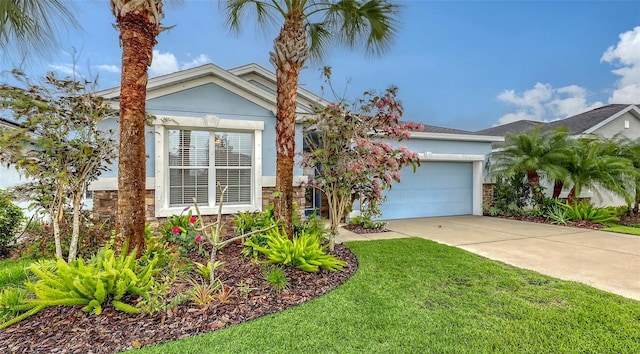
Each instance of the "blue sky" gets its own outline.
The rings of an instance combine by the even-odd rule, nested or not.
[[[468,130],[477,130],[520,119],[551,120],[563,118],[609,103],[640,103],[640,1],[417,1],[399,1],[403,6],[398,34],[389,51],[380,57],[366,57],[361,49],[332,48],[322,64],[332,66],[334,85],[348,97],[356,97],[366,90],[383,90],[391,84],[398,86],[405,109],[404,119],[435,125]],[[155,76],[210,62],[227,69],[255,62],[272,71],[268,56],[278,29],[274,27],[266,32],[256,29],[250,18],[239,36],[224,28],[224,17],[218,10],[218,1],[185,0],[165,3],[163,26],[176,26],[160,34],[150,74]],[[69,0],[82,23],[82,30],[60,31],[60,46],[44,59],[30,60],[26,70],[32,75],[41,75],[48,70],[71,73],[74,47],[77,53],[77,71],[85,75],[99,73],[101,88],[118,86],[121,62],[118,33],[112,26],[114,19],[107,0]],[[322,82],[317,65],[309,65],[300,78],[301,86],[320,95]],[[2,59],[2,69],[10,68],[21,59],[10,55]]]

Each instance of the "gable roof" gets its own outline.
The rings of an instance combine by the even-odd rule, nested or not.
[[[571,135],[589,134],[627,112],[631,112],[640,119],[640,108],[634,104],[610,104],[563,119],[551,122],[542,122],[527,120],[522,120],[478,131],[475,133],[493,135],[518,134],[529,130],[538,125],[543,125],[542,130],[552,130],[561,127],[566,127]]]
[[[544,129],[554,129],[560,127],[566,127],[571,135],[575,135],[592,132],[600,126],[620,115],[630,110],[635,105],[619,104],[609,104],[565,119],[552,122],[546,124]]]
[[[264,76],[269,79],[269,71],[256,64],[252,64],[231,70],[226,70],[212,63],[208,63],[200,66],[156,77],[150,78],[147,84],[147,100],[179,92],[191,88],[211,83],[218,85],[262,107],[275,113],[277,109],[276,93],[268,87],[257,85],[241,77],[253,73],[257,75]],[[298,89],[298,94],[307,101],[299,100],[297,112],[299,116],[313,112],[309,102],[320,103],[326,102],[316,95],[304,89]],[[116,107],[120,93],[120,86],[96,92],[96,95],[112,100]],[[275,74],[271,74],[275,78]]]

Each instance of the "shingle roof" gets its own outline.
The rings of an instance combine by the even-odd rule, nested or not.
[[[606,120],[631,105],[629,104],[610,104],[560,120],[547,123],[527,120],[522,120],[490,128],[482,130],[476,132],[476,134],[495,135],[503,136],[508,133],[518,134],[529,130],[537,125],[543,125],[543,130],[549,130],[561,127],[566,127],[571,135],[581,134]]]
[[[554,129],[560,127],[567,127],[570,134],[574,135],[583,133],[589,129],[609,118],[625,108],[629,106],[629,104],[612,104],[594,109],[568,118],[548,123],[545,125],[545,129]]]
[[[517,134],[531,129],[537,125],[545,123],[535,121],[527,120],[520,120],[517,121],[477,131],[476,134],[489,135],[502,136],[508,133],[512,133]]]
[[[424,128],[422,131],[425,132],[439,133],[460,134],[474,134],[473,132],[456,129],[444,127],[435,126],[423,124]]]

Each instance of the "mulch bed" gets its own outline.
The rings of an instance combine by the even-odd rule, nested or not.
[[[570,221],[565,225],[558,225],[561,226],[565,226],[581,228],[594,230],[598,230],[607,227],[601,224],[595,223],[588,221]],[[547,224],[551,224],[551,220],[543,217],[525,216],[509,216],[499,215],[494,217],[508,219],[540,223]]]
[[[323,270],[313,274],[289,267],[285,268],[290,284],[289,289],[276,293],[262,277],[260,267],[249,259],[241,256],[241,246],[232,245],[220,250],[217,257],[225,263],[217,271],[223,283],[232,292],[225,302],[204,309],[187,302],[170,311],[154,314],[127,314],[116,310],[110,306],[105,306],[102,315],[96,316],[82,312],[79,307],[50,307],[27,319],[0,332],[0,353],[110,353],[152,344],[171,341],[212,331],[293,307],[326,293],[346,281],[357,270],[357,260],[354,254],[343,245],[337,244],[333,254],[347,262],[343,272],[331,272]],[[242,282],[254,288],[246,297],[237,285]],[[188,284],[177,284],[172,293],[177,294],[188,290]]]
[[[383,227],[375,228],[364,228],[363,226],[359,225],[344,225],[343,228],[355,233],[360,234],[379,233],[383,232],[387,232],[391,230],[389,230]]]

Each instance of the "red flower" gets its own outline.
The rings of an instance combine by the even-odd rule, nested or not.
[[[176,226],[176,227],[173,228],[172,231],[173,234],[180,234],[182,232],[180,228]]]
[[[197,235],[194,240],[197,244],[198,243],[202,241],[202,239],[201,235]]]
[[[189,220],[190,223],[193,224],[197,222],[197,217],[195,216],[191,216]]]

